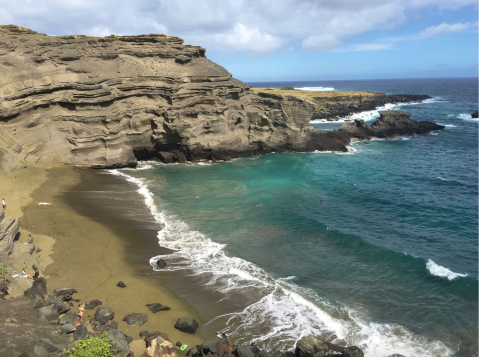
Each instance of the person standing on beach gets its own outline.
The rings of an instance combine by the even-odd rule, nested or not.
[[[2,205],[4,212],[6,212],[6,208],[7,208],[5,200],[5,198],[3,198],[2,201]]]

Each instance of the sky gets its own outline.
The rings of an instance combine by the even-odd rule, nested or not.
[[[478,77],[478,0],[89,0],[0,0],[0,24],[13,24],[51,35],[66,35],[79,34],[96,36],[162,33],[183,38],[185,43],[204,47],[208,58],[224,67],[237,78],[246,82],[263,81],[296,81],[398,78]]]

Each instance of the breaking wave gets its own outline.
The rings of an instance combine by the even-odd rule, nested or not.
[[[130,176],[119,170],[109,170],[113,174],[122,177],[138,186],[138,191],[143,197],[153,216],[162,228],[158,233],[158,245],[174,250],[173,254],[155,256],[150,259],[150,264],[156,270],[156,261],[160,258],[167,260],[169,264],[163,270],[177,271],[182,270],[194,275],[208,274],[209,281],[207,285],[218,292],[226,294],[230,293],[241,294],[257,298],[241,312],[216,317],[225,320],[223,332],[239,343],[255,343],[258,347],[273,350],[284,350],[294,348],[296,341],[305,335],[314,334],[338,342],[342,341],[362,347],[367,357],[373,357],[395,353],[399,353],[409,356],[417,355],[435,357],[452,355],[453,351],[438,341],[429,341],[424,337],[413,334],[403,327],[395,324],[373,323],[362,313],[319,296],[310,289],[293,284],[294,277],[275,279],[258,266],[241,258],[228,256],[225,251],[225,245],[214,242],[199,231],[191,230],[186,223],[159,210],[148,187],[148,181]]]
[[[444,267],[437,264],[433,261],[430,258],[426,264],[427,268],[431,274],[439,277],[443,277],[449,279],[447,280],[452,280],[459,277],[465,277],[469,275],[465,274],[462,274],[453,272],[447,268]]]

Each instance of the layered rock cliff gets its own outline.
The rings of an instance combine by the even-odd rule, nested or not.
[[[12,25],[0,27],[0,167],[11,171],[25,162],[62,163],[100,167],[134,166],[138,159],[158,157],[165,162],[207,159],[219,159],[275,151],[307,151],[316,149],[319,138],[308,124],[312,110],[311,102],[291,96],[279,96],[257,95],[251,92],[249,86],[235,79],[222,67],[207,59],[203,47],[184,45],[181,38],[160,35],[91,37],[83,36],[49,36]]]

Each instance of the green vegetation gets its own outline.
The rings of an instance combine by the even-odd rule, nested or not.
[[[111,357],[111,348],[114,344],[114,342],[105,332],[99,337],[90,337],[85,340],[77,340],[74,347],[70,350],[65,353],[66,357]]]
[[[287,87],[278,88],[281,90],[294,90],[294,88],[290,86],[285,86]]]
[[[5,268],[1,267],[0,268],[0,274],[9,273],[9,270]]]

